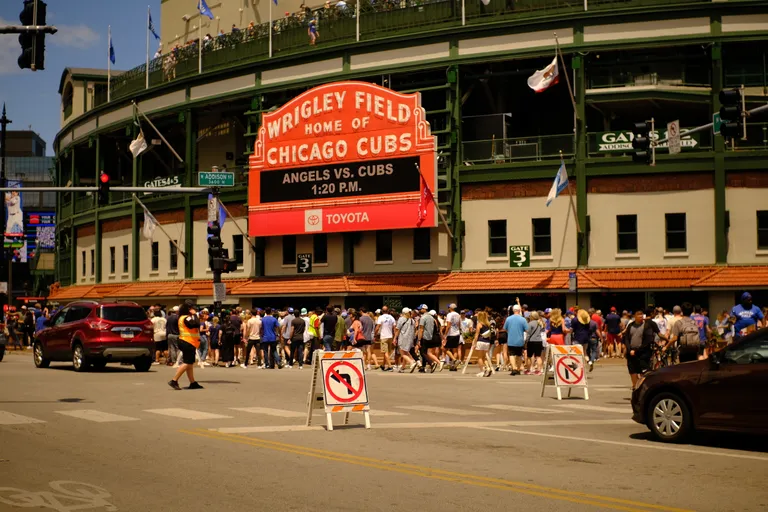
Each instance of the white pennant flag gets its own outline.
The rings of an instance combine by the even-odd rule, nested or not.
[[[144,207],[144,220],[143,231],[142,231],[144,238],[150,241],[153,241],[153,235],[156,228],[158,224],[156,220],[152,214]]]
[[[537,93],[540,93],[559,82],[559,72],[557,60],[557,54],[552,62],[542,70],[538,70],[528,78],[527,85]]]
[[[148,148],[147,144],[142,131],[140,129],[140,132],[136,139],[130,143],[129,148],[134,158],[138,156]]]

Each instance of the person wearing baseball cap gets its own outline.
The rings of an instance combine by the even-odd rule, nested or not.
[[[733,307],[731,313],[737,320],[734,327],[737,336],[742,336],[754,331],[758,328],[765,325],[765,318],[759,307],[754,305],[752,301],[752,295],[748,292],[744,292],[741,296],[740,303]]]
[[[417,339],[422,359],[425,365],[429,362],[431,373],[434,373],[440,362],[436,352],[438,352],[440,347],[440,343],[438,327],[436,317],[436,313],[433,309],[427,312],[428,305],[422,304],[419,308],[422,313],[419,323]],[[422,368],[420,372],[426,369]]]
[[[605,332],[606,345],[606,350],[609,358],[622,357],[623,346],[621,343],[620,334],[622,330],[622,325],[621,318],[617,313],[616,307],[611,307],[609,313],[605,318],[603,328]]]
[[[456,310],[458,306],[454,303],[448,304],[448,313],[445,318],[445,325],[443,326],[442,333],[444,339],[443,343],[444,351],[450,360],[450,370],[455,372],[461,360],[458,352],[461,339],[461,329],[462,321],[460,315]],[[440,367],[442,371],[444,364],[441,360]]]

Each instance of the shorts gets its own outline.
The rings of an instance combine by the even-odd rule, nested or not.
[[[490,350],[491,346],[491,342],[486,342],[478,341],[476,344],[475,349],[479,351],[486,351]]]
[[[520,346],[511,346],[507,345],[508,351],[508,355],[511,357],[515,356],[518,357],[522,357],[523,355],[523,351],[524,347]]]
[[[606,340],[608,344],[612,344],[618,343],[620,342],[619,338],[619,334],[606,333]]]
[[[432,349],[440,347],[442,343],[441,340],[437,339],[438,340],[432,339],[433,340],[422,339],[422,343],[425,349]]]
[[[155,342],[155,346],[157,351],[164,351],[168,350],[168,341],[166,340],[160,340],[162,341],[157,341]]]
[[[549,339],[549,343],[553,345],[565,345],[565,342],[563,334],[552,334]]]
[[[643,374],[650,370],[650,357],[645,357],[629,356],[627,359],[627,366],[630,374]]]
[[[361,347],[373,344],[371,340],[367,340],[363,339],[361,340],[357,340],[355,346],[357,347]]]
[[[196,358],[196,349],[193,345],[186,341],[179,339],[178,343],[180,352],[182,353],[182,362],[185,364],[195,364]]]
[[[528,342],[527,351],[528,357],[541,357],[543,350],[543,342]]]
[[[382,338],[384,339],[380,339],[380,349],[382,353],[388,354],[390,351],[392,343],[392,338]]]
[[[445,348],[448,349],[455,349],[459,347],[460,337],[461,339],[460,335],[456,335],[454,336],[447,336]]]

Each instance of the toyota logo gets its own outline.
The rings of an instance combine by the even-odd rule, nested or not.
[[[317,225],[320,221],[320,217],[317,215],[312,215],[307,218],[307,223],[310,225]]]

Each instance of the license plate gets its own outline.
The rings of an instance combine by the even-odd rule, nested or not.
[[[134,333],[129,331],[125,331],[121,332],[121,337],[126,339],[130,339],[134,338]]]

